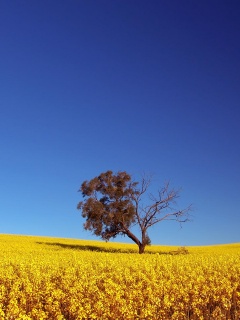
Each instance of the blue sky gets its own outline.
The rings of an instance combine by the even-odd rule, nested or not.
[[[178,207],[184,207],[193,202],[193,221],[180,227],[177,223],[163,222],[148,232],[154,244],[185,245],[200,245],[239,242],[240,212],[240,143],[240,41],[240,2],[236,0],[229,2],[220,0],[206,1],[160,1],[106,0],[59,1],[1,1],[0,6],[0,113],[0,208],[1,222],[0,233],[40,235],[86,239],[96,239],[88,232],[83,230],[81,213],[75,208],[82,197],[78,190],[82,182],[90,179],[107,170],[125,170],[138,179],[143,172],[154,174],[152,189],[156,190],[168,179],[175,188],[183,187]],[[119,241],[128,241],[120,236]]]

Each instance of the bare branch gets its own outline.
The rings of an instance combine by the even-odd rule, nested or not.
[[[147,229],[152,226],[164,220],[169,220],[176,221],[180,223],[183,223],[191,220],[188,217],[188,213],[191,209],[189,207],[183,210],[169,213],[168,213],[159,218],[155,217],[154,217],[150,220],[146,226],[146,230]],[[182,217],[186,217],[182,219],[181,219]]]
[[[152,193],[148,195],[150,200],[151,204],[144,207],[139,205],[139,197],[137,200],[137,205],[138,211],[137,213],[138,217],[138,223],[142,231],[144,228],[145,230],[154,225],[164,220],[172,220],[180,222],[180,223],[189,221],[187,216],[191,206],[183,210],[178,210],[174,209],[173,205],[176,205],[176,200],[179,196],[180,190],[170,189],[169,186],[169,182],[166,182],[162,189],[158,191],[157,196],[153,195]],[[148,179],[148,184],[145,190],[146,191],[150,183]],[[141,183],[145,183],[144,179]]]

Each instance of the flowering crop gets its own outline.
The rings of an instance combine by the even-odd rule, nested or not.
[[[173,319],[180,320],[191,319],[195,320],[208,319],[212,320],[231,319],[240,319],[240,244],[203,247],[188,247],[189,254],[169,254],[177,251],[174,247],[151,246],[144,255],[139,255],[134,245],[65,239],[23,236],[0,235],[0,319],[46,320],[115,319],[129,320],[142,319],[164,320]]]

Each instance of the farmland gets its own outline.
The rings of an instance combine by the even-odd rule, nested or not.
[[[163,320],[172,319],[180,320],[191,319],[208,319],[212,320],[229,319],[240,320],[240,244],[197,247],[187,247],[189,254],[179,254],[176,247],[153,246],[148,247],[145,254],[139,256],[136,245],[117,243],[108,243],[93,241],[28,236],[0,235],[0,319],[37,319],[75,320],[86,319],[120,319],[124,320],[145,319]]]

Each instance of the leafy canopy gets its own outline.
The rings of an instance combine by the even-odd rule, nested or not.
[[[78,209],[82,209],[82,215],[86,220],[84,228],[93,231],[95,235],[100,236],[104,239],[108,240],[120,233],[124,233],[124,228],[129,228],[135,221],[136,217],[135,213],[136,209],[133,201],[133,197],[138,195],[138,191],[136,187],[138,183],[131,181],[131,176],[125,172],[119,172],[113,176],[113,171],[108,171],[89,181],[85,181],[82,183],[80,191],[82,192],[83,198],[88,198],[78,204]]]

